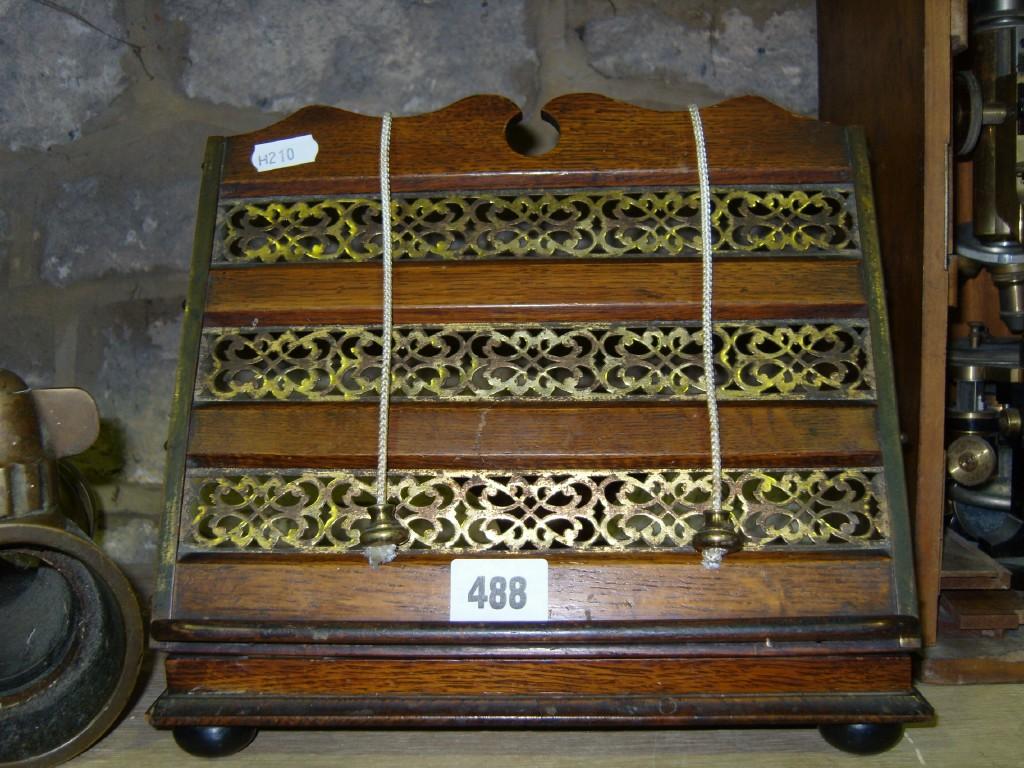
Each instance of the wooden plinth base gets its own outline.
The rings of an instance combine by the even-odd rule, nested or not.
[[[924,722],[933,718],[933,710],[916,691],[901,694],[735,695],[646,696],[446,697],[379,697],[263,696],[164,693],[148,712],[150,723],[159,728],[199,725],[216,725],[323,729],[328,728],[573,728],[714,727],[766,725],[816,725],[828,723],[874,722]]]
[[[285,657],[175,656],[167,660],[168,689],[151,708],[148,716],[155,727],[210,725],[303,728],[494,727],[691,727],[753,725],[818,725],[828,723],[898,723],[927,721],[933,710],[911,685],[909,654],[831,655],[704,658],[376,659]]]

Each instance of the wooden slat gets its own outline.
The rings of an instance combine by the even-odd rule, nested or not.
[[[984,635],[979,632],[954,632],[944,623],[939,634],[937,643],[927,648],[920,669],[920,678],[923,682],[958,686],[960,691],[977,690],[981,688],[964,684],[997,683],[1024,683],[1024,629],[1008,629],[1001,632],[990,632]],[[1000,684],[999,688],[1012,688],[1024,692],[1024,685],[1009,686]],[[1001,720],[1002,711],[992,710],[991,718]]]
[[[491,696],[458,697],[354,696],[278,696],[210,693],[206,694],[164,693],[146,715],[150,723],[159,728],[198,726],[241,726],[261,729],[320,728],[400,731],[450,729],[482,730],[490,738],[468,758],[468,764],[478,766],[483,753],[495,764],[517,765],[537,754],[572,754],[571,762],[599,765],[617,766],[632,763],[652,740],[658,744],[648,761],[656,764],[663,752],[662,739],[643,733],[639,746],[621,749],[622,731],[640,728],[673,729],[752,726],[812,727],[824,724],[934,722],[934,710],[915,689],[902,693],[813,693],[616,696],[613,691],[605,695]],[[510,729],[524,729],[533,737],[523,749],[503,752],[512,762],[495,759],[498,733]],[[605,748],[611,759],[604,762],[574,742],[590,743],[595,734],[581,731],[615,730],[617,750]],[[380,763],[381,743],[387,744],[388,754],[393,754],[396,736],[391,733],[370,733],[369,758],[357,758],[359,763]],[[400,758],[391,765],[422,764],[429,744],[419,732],[412,759]],[[576,734],[559,733],[553,749],[537,749],[540,734],[549,729],[576,730]],[[819,755],[810,763],[793,763],[793,753],[808,749],[803,747],[786,754],[786,761],[770,765],[820,765]],[[677,763],[692,763],[692,736]],[[455,765],[446,747],[442,760],[447,767]],[[735,765],[735,750],[725,762],[713,765]],[[328,749],[336,765],[337,741]],[[755,765],[768,766],[767,762],[758,758]],[[743,751],[749,762],[750,750]],[[303,752],[304,745],[291,754]],[[723,738],[715,731],[714,740]]]
[[[909,652],[918,624],[915,616],[857,616],[844,618],[697,621],[646,622],[520,623],[403,623],[383,626],[375,622],[347,622],[335,625],[318,622],[280,625],[270,622],[158,621],[151,624],[151,636],[162,650],[187,653],[190,647],[210,651],[215,643],[229,643],[235,650],[244,646],[255,654],[298,656],[311,655],[356,658],[549,658],[553,647],[563,648],[560,656],[576,658],[669,658],[730,657],[754,650],[758,656],[828,655],[839,652],[862,653]]]
[[[949,590],[942,593],[940,599],[941,605],[947,609],[956,628],[971,631],[1016,629],[1021,624],[1020,614],[1024,605],[1022,594],[1012,590]]]
[[[563,188],[584,186],[696,184],[696,163],[691,123],[687,112],[652,111],[594,94],[578,94],[550,101],[543,109],[556,120],[562,134],[557,147],[541,156],[522,156],[509,147],[504,128],[520,111],[511,101],[494,95],[467,98],[440,111],[394,120],[391,145],[391,185],[395,192],[453,189]],[[231,138],[222,185],[222,196],[305,195],[376,192],[379,187],[377,160],[380,136],[380,119],[319,106],[306,108],[268,128]],[[842,129],[796,116],[759,98],[743,96],[702,110],[713,182],[717,184],[841,182],[850,179]],[[309,133],[321,146],[315,162],[258,174],[251,163],[253,145]]]
[[[702,402],[663,404],[570,404],[404,403],[391,404],[388,463],[394,468],[468,468],[491,469],[700,467],[709,465],[709,443],[706,408]],[[340,467],[358,469],[376,467],[377,407],[375,403],[234,403],[198,407],[193,411],[189,458],[192,465],[235,467]],[[724,403],[720,410],[724,462],[726,467],[794,466],[871,466],[880,463],[874,406],[819,403]]]
[[[892,610],[890,559],[878,553],[854,552],[839,555],[804,550],[798,554],[743,553],[731,555],[718,572],[702,567],[699,554],[549,555],[549,616],[551,621],[707,620],[719,619],[887,615]],[[285,622],[291,621],[348,622],[369,621],[448,622],[449,618],[450,584],[448,557],[400,555],[394,563],[371,570],[361,553],[345,557],[234,557],[215,562],[181,561],[176,568],[175,613],[176,620],[264,621]]]
[[[949,528],[945,533],[942,557],[941,590],[1009,590],[1011,582],[1011,574],[1009,570],[978,548],[977,544],[970,542]]]
[[[699,260],[582,260],[570,262],[530,261],[396,264],[394,275],[394,321],[398,323],[651,320],[680,321],[700,319],[701,267]],[[211,270],[206,315],[206,325],[291,325],[325,323],[380,323],[381,314],[381,265],[340,263],[277,265]],[[861,317],[867,313],[858,260],[753,258],[719,261],[714,268],[714,312],[716,321],[774,318]]]
[[[910,656],[845,656],[844,657],[672,659],[438,659],[385,660],[255,657],[169,657],[165,663],[169,691],[307,695],[413,695],[600,695],[612,692],[618,695],[716,693],[847,692],[908,691],[911,687]]]

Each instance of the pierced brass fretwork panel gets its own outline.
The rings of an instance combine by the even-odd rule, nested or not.
[[[691,323],[636,327],[594,324],[556,327],[402,326],[393,331],[392,398],[397,399],[485,400],[490,399],[549,400],[610,400],[622,398],[686,399],[704,396],[701,329]],[[379,389],[381,342],[379,327],[320,327],[277,329],[210,329],[203,336],[196,396],[197,400],[233,400],[290,399],[331,400],[376,399]],[[873,399],[874,379],[870,358],[868,326],[862,321],[814,323],[715,325],[716,379],[721,398],[800,398]]]
[[[405,549],[441,551],[622,550],[686,547],[702,525],[704,509],[709,505],[711,480],[709,471],[666,470],[602,472],[577,470],[536,472],[485,472],[425,471],[388,473],[391,495],[400,500],[399,521],[411,534]],[[331,471],[233,473],[221,470],[197,472],[189,475],[183,520],[183,546],[193,550],[274,550],[343,551],[359,547],[360,530],[368,523],[367,506],[374,502],[374,474]],[[880,545],[889,536],[884,484],[881,468],[803,470],[727,470],[724,477],[725,506],[745,536],[747,549],[781,545]]]
[[[397,199],[393,203],[394,259],[466,259],[511,257],[554,257],[563,258],[672,255],[699,252],[699,194],[695,189],[646,191],[611,191],[552,194],[475,194]],[[380,202],[366,197],[302,201],[238,201],[221,206],[214,262],[259,263],[314,261],[366,261],[381,258]],[[717,189],[712,192],[714,247],[717,252],[853,253],[859,250],[852,190],[847,188],[789,189]]]

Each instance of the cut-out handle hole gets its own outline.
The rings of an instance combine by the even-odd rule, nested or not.
[[[551,115],[543,111],[534,116],[528,121],[524,121],[522,113],[512,118],[506,126],[505,134],[509,146],[519,154],[530,156],[542,155],[554,148],[559,141],[560,131],[557,122]]]

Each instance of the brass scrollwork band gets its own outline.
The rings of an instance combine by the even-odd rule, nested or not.
[[[566,549],[594,551],[645,550],[687,547],[702,525],[704,509],[710,506],[710,473],[706,470],[659,470],[602,471],[579,470],[524,472],[480,471],[390,471],[390,492],[402,501],[399,523],[409,533],[406,550],[457,552],[487,551],[510,552]],[[344,551],[360,548],[360,534],[369,524],[374,485],[373,472],[194,470],[188,475],[181,545],[194,551]],[[884,546],[889,534],[883,471],[879,467],[854,469],[726,470],[723,509],[728,510],[748,549],[806,545]]]
[[[695,323],[642,326],[604,325],[489,327],[472,325],[400,326],[393,331],[392,398],[396,400],[540,400],[691,399],[703,397],[702,331]],[[379,388],[381,347],[380,328],[355,326],[268,329],[210,329],[203,334],[196,400],[346,400],[375,399]],[[873,400],[875,391],[867,324],[862,320],[821,323],[720,323],[715,326],[716,378],[721,398],[828,399]]]
[[[398,522],[409,538],[403,549],[431,552],[630,551],[690,547],[711,505],[711,475],[707,469],[516,471],[427,469],[388,472]],[[703,333],[695,322],[540,324],[526,326],[443,324],[394,328],[391,396],[396,400],[536,400],[699,399],[704,397]],[[700,197],[695,189],[518,194],[471,193],[413,197],[393,200],[394,259],[418,260],[696,256],[700,245]],[[238,470],[193,468],[187,475],[180,541],[185,552],[342,552],[363,547],[374,502],[374,473],[348,470]],[[380,386],[382,340],[379,326],[205,328],[194,393],[197,402],[377,400]],[[869,327],[864,319],[794,320],[716,323],[714,330],[715,378],[721,399],[816,399],[873,401],[876,395]],[[889,525],[883,471],[873,468],[733,469],[724,472],[723,506],[748,548],[821,546],[887,547]],[[382,258],[380,202],[366,196],[312,200],[228,201],[219,210],[213,265],[254,265],[287,262],[364,262]],[[852,187],[826,188],[717,189],[711,193],[715,253],[861,255]]]
[[[699,254],[699,193],[692,188],[638,192],[621,190],[535,194],[466,194],[394,199],[393,204],[393,259],[457,260],[523,257],[586,258]],[[221,206],[218,216],[218,235],[213,256],[214,263],[265,264],[282,262],[367,261],[381,258],[380,201],[365,197],[310,200],[234,201]],[[852,188],[716,189],[712,192],[714,248],[717,253],[859,253],[859,241]]]

